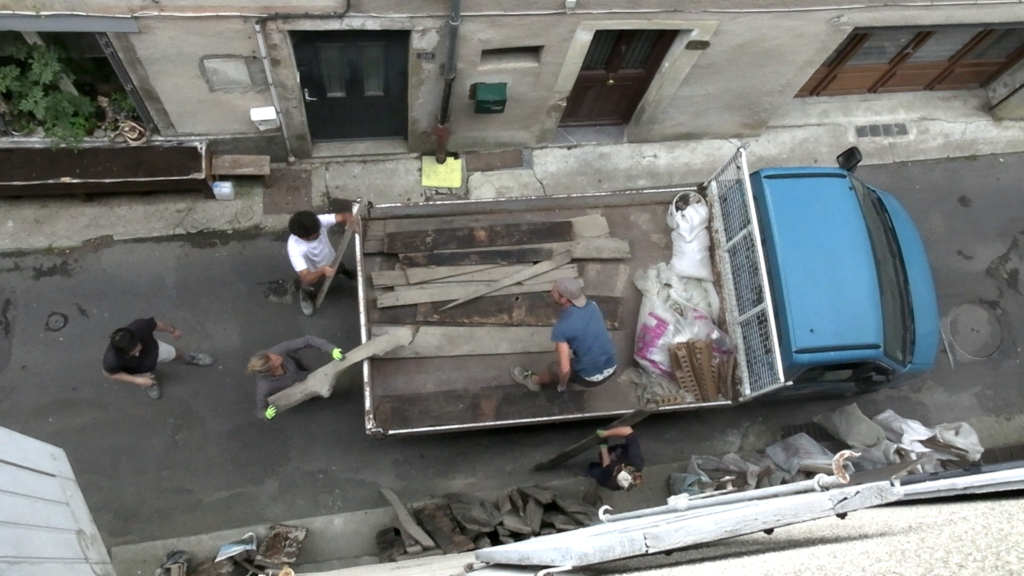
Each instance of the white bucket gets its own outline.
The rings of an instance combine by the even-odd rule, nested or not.
[[[233,182],[229,181],[217,181],[212,184],[212,187],[214,195],[217,200],[234,200],[235,196]]]

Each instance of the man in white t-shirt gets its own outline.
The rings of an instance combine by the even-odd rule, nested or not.
[[[328,230],[337,223],[343,223],[347,225],[354,220],[351,201],[343,200],[338,213],[318,215],[310,211],[299,211],[290,218],[288,227],[291,234],[287,242],[287,250],[290,261],[298,276],[300,306],[305,315],[310,316],[314,313],[314,300],[326,278],[333,277],[337,271],[332,266],[336,253],[328,238]],[[340,272],[347,278],[353,279],[355,275],[342,264]]]

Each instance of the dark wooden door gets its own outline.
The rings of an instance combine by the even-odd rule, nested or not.
[[[561,125],[577,126],[616,125],[628,123],[644,95],[675,37],[678,31],[644,30],[602,30],[595,33],[577,80],[570,94],[561,121]]]
[[[405,137],[407,133],[407,98],[409,33],[400,31],[372,31],[332,32],[293,32],[294,49],[311,137],[316,141]]]

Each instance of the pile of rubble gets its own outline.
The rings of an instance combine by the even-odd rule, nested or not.
[[[379,561],[384,562],[397,561],[432,555],[459,553],[575,529],[598,521],[598,510],[590,503],[565,497],[543,487],[530,486],[515,488],[503,494],[494,501],[465,493],[450,493],[439,499],[413,506],[410,512],[389,489],[381,489],[396,511],[397,520],[394,526],[383,529],[376,536]]]
[[[918,421],[901,417],[889,409],[869,419],[855,403],[814,417],[814,426],[802,426],[817,438],[804,431],[797,432],[766,448],[765,452],[744,458],[732,453],[719,458],[708,456],[692,456],[686,473],[672,474],[669,479],[671,493],[696,495],[714,491],[728,491],[770,487],[810,479],[817,474],[832,474],[837,472],[833,466],[834,455],[845,450],[852,450],[851,456],[842,462],[842,471],[849,474],[891,467],[894,474],[929,473],[962,469],[981,459],[983,449],[976,433],[966,422],[954,422],[928,427]]]

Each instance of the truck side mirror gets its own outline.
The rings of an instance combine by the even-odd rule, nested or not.
[[[835,158],[839,167],[850,173],[854,173],[857,167],[863,158],[861,151],[855,146],[853,146],[844,151]]]

